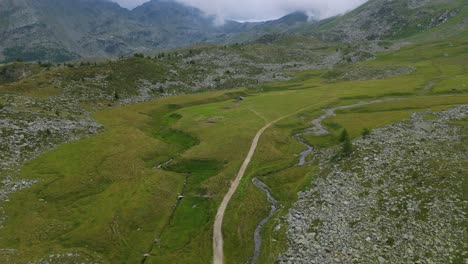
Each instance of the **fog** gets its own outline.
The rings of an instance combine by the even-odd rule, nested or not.
[[[197,7],[209,15],[215,15],[220,21],[227,19],[241,21],[259,21],[275,19],[295,11],[304,11],[311,15],[321,19],[340,14],[353,9],[367,1],[365,0],[175,0],[193,7]],[[122,6],[130,9],[148,1],[146,0],[113,0]],[[156,0],[159,1],[166,1],[164,0]]]

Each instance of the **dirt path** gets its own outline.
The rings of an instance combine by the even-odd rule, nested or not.
[[[214,264],[222,264],[224,259],[223,245],[222,226],[223,221],[226,208],[233,195],[237,189],[242,178],[252,158],[257,146],[259,140],[264,131],[270,127],[275,121],[269,123],[260,129],[257,133],[252,143],[249,151],[247,156],[244,161],[235,179],[227,193],[224,198],[217,212],[214,225],[213,241],[214,259]]]
[[[228,205],[233,195],[237,189],[254,154],[258,144],[259,139],[265,131],[275,123],[311,108],[316,106],[322,104],[329,102],[337,98],[333,98],[301,109],[293,113],[279,118],[273,121],[268,123],[258,131],[253,140],[248,154],[243,163],[235,179],[232,183],[219,208],[218,209],[215,219],[213,234],[213,260],[214,264],[223,264],[224,262],[223,242],[222,227],[225,212]]]

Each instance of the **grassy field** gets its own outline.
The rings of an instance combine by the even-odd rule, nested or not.
[[[151,102],[98,111],[94,116],[107,129],[96,136],[61,146],[31,162],[21,171],[21,177],[41,180],[35,186],[15,194],[3,205],[9,217],[0,231],[0,248],[14,248],[18,250],[17,262],[24,263],[30,260],[48,259],[50,253],[79,253],[78,259],[106,263],[135,263],[140,261],[145,253],[152,253],[145,263],[210,263],[212,257],[211,246],[212,226],[217,207],[228,188],[246,154],[255,133],[267,122],[304,110],[281,121],[268,130],[261,139],[256,153],[246,176],[227,209],[224,225],[226,263],[244,263],[249,261],[253,252],[253,231],[256,225],[267,213],[269,206],[265,197],[251,182],[252,177],[257,177],[270,186],[275,197],[284,207],[263,230],[264,244],[260,263],[270,263],[288,246],[281,218],[296,199],[296,194],[311,183],[316,165],[296,166],[296,155],[303,147],[290,136],[310,126],[309,122],[321,114],[323,108],[388,97],[409,98],[404,100],[365,106],[344,110],[324,122],[333,133],[326,137],[308,136],[304,138],[318,148],[338,143],[337,137],[343,128],[347,128],[353,138],[359,136],[364,128],[372,128],[407,118],[413,112],[428,109],[440,110],[454,105],[468,103],[468,88],[466,84],[467,41],[450,41],[419,46],[408,46],[399,51],[380,54],[376,60],[361,63],[359,67],[411,66],[416,70],[407,75],[381,79],[334,81],[324,78],[326,71],[299,72],[294,80],[227,92],[212,92],[166,98]],[[233,101],[238,94],[246,94],[246,100],[242,102]],[[173,159],[172,163],[156,168],[160,164]],[[177,202],[178,193],[185,195],[181,201]],[[342,71],[353,70],[352,66],[345,66]],[[151,246],[156,237],[160,243]]]

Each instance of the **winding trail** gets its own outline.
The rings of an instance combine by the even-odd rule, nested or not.
[[[237,189],[254,154],[258,144],[260,138],[266,130],[274,124],[284,119],[304,111],[315,106],[329,102],[337,98],[332,98],[327,100],[317,103],[301,109],[295,112],[279,118],[275,120],[268,123],[258,131],[253,140],[249,151],[247,156],[244,161],[234,181],[233,181],[218,210],[215,218],[213,234],[213,260],[214,264],[223,264],[224,260],[223,243],[224,245],[222,230],[222,226],[225,213],[227,206],[232,198],[233,195]]]
[[[241,180],[244,175],[247,168],[256,149],[259,140],[264,131],[277,121],[274,121],[267,124],[259,130],[254,138],[247,156],[244,161],[235,179],[227,193],[224,198],[217,212],[215,219],[213,235],[214,264],[223,264],[224,260],[223,244],[222,227],[224,216],[227,206],[233,195],[237,189]]]

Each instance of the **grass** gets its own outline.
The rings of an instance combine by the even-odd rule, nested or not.
[[[0,67],[0,87],[0,92],[7,93],[21,94],[35,98],[46,99],[51,96],[60,94],[63,90],[78,84],[79,89],[70,90],[68,96],[72,96],[77,100],[93,102],[108,98],[113,98],[116,94],[123,98],[138,94],[137,86],[138,82],[143,79],[149,81],[150,83],[163,82],[168,74],[166,67],[159,61],[150,59],[130,57],[124,60],[110,61],[106,63],[92,64],[67,64],[74,67],[62,66],[56,66],[42,67],[37,64],[31,63],[16,63],[9,65]],[[22,70],[32,74],[29,78],[25,78],[15,82],[9,80],[7,77],[11,75],[10,79],[16,77],[13,73]],[[7,73],[1,74],[2,70]]]
[[[5,229],[2,238],[2,246],[10,245],[16,247],[21,251],[24,245],[28,248],[25,255],[20,255],[18,259],[25,261],[32,256],[47,256],[50,251],[72,251],[76,248],[83,250],[99,259],[103,253],[105,259],[121,260],[125,262],[137,259],[145,252],[154,237],[155,231],[163,228],[170,216],[178,193],[182,188],[185,178],[183,174],[160,170],[154,170],[146,163],[146,156],[157,156],[173,155],[182,148],[171,148],[169,144],[147,132],[145,125],[153,121],[152,116],[164,115],[167,110],[165,106],[175,101],[180,104],[187,103],[195,103],[197,99],[214,100],[225,99],[226,93],[214,93],[178,98],[171,98],[153,103],[108,110],[96,114],[96,119],[107,126],[107,130],[97,136],[62,146],[55,151],[47,153],[25,167],[21,174],[22,178],[38,178],[42,181],[26,193],[18,193],[4,208],[11,213],[10,223],[33,227],[27,231],[9,230]],[[25,207],[30,209],[25,214],[21,213]],[[146,110],[151,114],[143,114]]]
[[[257,177],[268,185],[277,200],[284,206],[265,227],[262,234],[265,239],[260,263],[270,263],[288,246],[282,217],[297,198],[296,194],[310,184],[317,166],[313,164],[296,168],[297,159],[294,155],[304,148],[290,136],[310,126],[309,121],[321,114],[323,108],[386,97],[405,97],[409,99],[359,107],[340,111],[336,116],[324,122],[333,133],[327,137],[307,136],[307,140],[315,146],[329,146],[337,144],[337,136],[345,127],[353,138],[359,136],[364,128],[369,129],[407,118],[412,112],[428,109],[440,110],[454,105],[468,103],[466,92],[462,85],[460,94],[452,94],[449,89],[453,82],[464,80],[467,41],[454,42],[451,47],[448,42],[406,47],[399,51],[383,53],[376,60],[361,63],[358,67],[396,65],[416,67],[416,71],[408,75],[378,80],[329,82],[320,76],[326,71],[310,71],[297,73],[292,81],[227,92],[212,92],[166,98],[146,103],[102,110],[93,116],[106,127],[105,131],[96,136],[62,146],[27,164],[20,177],[40,179],[39,183],[32,188],[16,193],[3,206],[10,217],[0,231],[0,248],[18,248],[18,262],[47,257],[50,252],[62,253],[76,251],[102,263],[133,263],[141,260],[143,254],[148,252],[154,239],[159,237],[160,243],[153,248],[146,263],[210,263],[212,257],[211,246],[212,226],[217,207],[245,157],[254,134],[267,122],[288,115],[292,115],[276,124],[263,135],[245,178],[228,207],[223,228],[227,263],[248,263],[253,251],[253,231],[257,223],[267,214],[269,207],[264,194],[251,183],[252,177]],[[155,165],[163,163],[171,159],[175,161],[161,169],[154,169]],[[432,90],[420,91],[430,81],[436,82]],[[233,100],[241,92],[247,99],[240,103]],[[184,197],[175,209],[178,193],[184,193]],[[33,87],[24,86],[25,91],[36,93]],[[282,226],[278,231],[274,231],[278,224]]]

